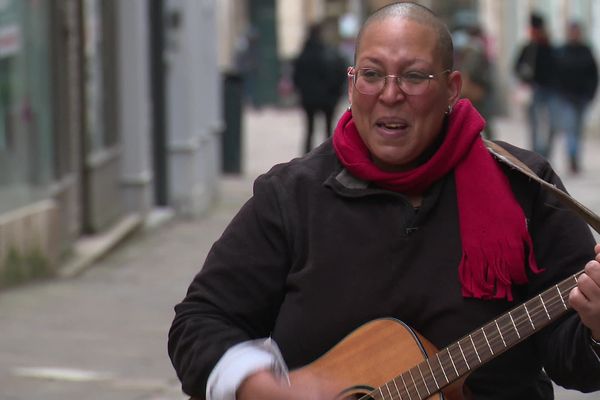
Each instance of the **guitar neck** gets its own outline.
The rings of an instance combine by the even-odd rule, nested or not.
[[[506,351],[567,313],[570,309],[567,301],[569,293],[577,284],[577,280],[582,271],[555,285],[523,304],[518,306],[438,352],[419,364],[388,382],[371,393],[370,397],[377,400],[396,399],[391,393],[398,394],[400,399],[425,399]]]

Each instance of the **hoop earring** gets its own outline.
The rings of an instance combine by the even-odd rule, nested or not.
[[[449,115],[452,111],[452,105],[448,105],[447,109],[444,114],[447,115]]]
[[[353,105],[349,104],[346,111],[352,111],[351,106]]]

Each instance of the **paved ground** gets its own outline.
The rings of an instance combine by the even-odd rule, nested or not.
[[[211,244],[219,235],[233,214],[250,194],[252,178],[276,162],[285,161],[297,155],[301,146],[301,116],[297,110],[278,111],[266,109],[248,114],[244,120],[246,129],[244,175],[240,177],[227,177],[222,180],[221,201],[204,217],[193,221],[173,220],[159,228],[136,235],[80,276],[29,285],[0,293],[0,400],[65,400],[78,399],[135,400],[178,400],[187,398],[182,395],[166,354],[166,334],[173,315],[172,306],[183,297],[188,284],[200,266]],[[576,177],[565,176],[567,187],[583,202],[598,212],[600,206],[600,143],[591,140],[584,155],[584,173]],[[518,144],[526,144],[522,126],[517,120],[501,120],[496,129],[500,137]],[[599,398],[560,390],[558,400]],[[564,171],[564,162],[558,154],[555,168],[560,172]]]

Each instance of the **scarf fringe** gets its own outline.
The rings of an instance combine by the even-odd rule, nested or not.
[[[526,267],[533,273],[538,273],[542,271],[537,265],[533,252],[531,237],[526,231],[520,241],[505,238],[499,243],[490,244],[486,247],[470,248],[471,252],[464,249],[459,268],[459,276],[462,287],[462,297],[478,298],[488,300],[496,300],[505,299],[513,302],[512,284],[522,285],[528,282]],[[495,251],[485,251],[492,246],[500,247]],[[523,269],[523,262],[527,258],[527,266]]]

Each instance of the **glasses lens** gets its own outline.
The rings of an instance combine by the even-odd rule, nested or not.
[[[426,79],[418,81],[412,81],[414,80],[403,78],[400,83],[400,87],[405,94],[410,95],[420,95],[424,93],[427,89],[429,85],[430,80]]]
[[[373,95],[379,93],[383,88],[385,80],[384,77],[380,76],[376,77],[366,76],[360,70],[356,76],[355,83],[356,89],[361,93],[367,95]]]
[[[383,90],[385,85],[388,80],[394,83],[407,95],[422,95],[427,89],[430,81],[429,77],[420,75],[406,75],[401,77],[387,76],[375,73],[369,70],[359,70],[355,76],[354,85],[359,92],[366,95],[374,95],[378,94]]]

